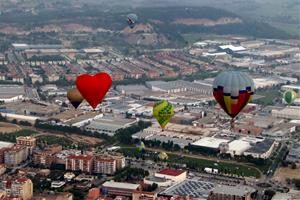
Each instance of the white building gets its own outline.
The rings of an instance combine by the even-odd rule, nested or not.
[[[265,140],[256,144],[255,144],[250,148],[244,152],[244,154],[245,156],[250,155],[255,158],[259,158],[266,159],[270,157],[273,152],[276,145],[276,142],[273,140],[269,139],[265,139]]]
[[[248,142],[241,140],[235,140],[231,142],[228,145],[228,149],[227,153],[231,154],[232,158],[233,157],[236,155],[241,155],[247,150],[251,148],[251,146]]]
[[[7,103],[10,102],[20,101],[24,99],[25,93],[24,87],[23,86],[15,85],[0,85],[0,101],[3,101]]]
[[[216,151],[219,151],[220,145],[226,143],[230,142],[228,141],[230,140],[217,138],[209,137],[204,137],[199,140],[191,144],[192,145],[196,147],[201,147],[209,149]]]
[[[135,119],[129,119],[111,118],[103,118],[101,119],[97,119],[93,120],[90,124],[85,127],[85,129],[89,131],[96,132],[103,134],[108,134],[106,135],[112,136],[116,134],[118,130],[129,127],[137,122]]]
[[[300,120],[300,107],[296,106],[289,106],[291,107],[287,107],[280,109],[274,109],[271,111],[272,115],[272,116],[280,118],[295,120]]]

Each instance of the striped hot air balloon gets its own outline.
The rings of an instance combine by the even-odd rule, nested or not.
[[[251,101],[254,93],[254,82],[246,73],[238,71],[227,71],[223,72],[216,77],[213,84],[213,94],[216,100],[222,108],[232,119],[236,117],[239,113],[247,104],[247,103]]]
[[[172,104],[165,100],[164,100],[157,102],[153,107],[153,115],[156,119],[160,125],[163,130],[165,127],[169,122],[173,116],[174,114],[174,108]]]

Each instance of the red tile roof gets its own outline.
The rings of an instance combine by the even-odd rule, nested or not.
[[[25,183],[28,179],[23,177],[22,178],[18,178],[16,181],[16,182],[21,183]]]
[[[71,155],[67,157],[68,159],[81,160],[92,160],[93,158],[93,156],[91,155]]]
[[[164,169],[160,171],[159,174],[162,174],[172,176],[178,176],[182,174],[183,173],[185,172],[182,170],[168,169]]]

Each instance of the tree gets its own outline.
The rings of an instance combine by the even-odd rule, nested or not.
[[[299,189],[300,189],[300,179],[294,179],[295,186]]]
[[[271,200],[271,198],[277,193],[275,191],[271,190],[267,189],[269,190],[266,190],[264,194],[267,196],[269,196]]]

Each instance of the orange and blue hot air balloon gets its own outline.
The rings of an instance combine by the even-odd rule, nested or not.
[[[246,73],[238,71],[226,71],[219,74],[215,79],[213,85],[213,94],[216,100],[220,105],[225,112],[233,119],[237,116],[242,109],[247,105],[247,103],[251,101],[254,93],[254,82]]]

